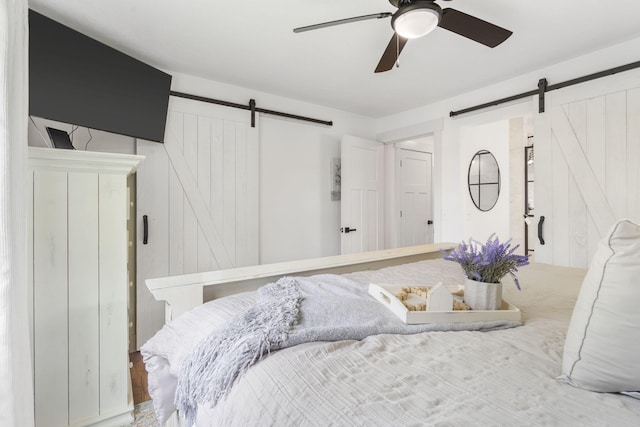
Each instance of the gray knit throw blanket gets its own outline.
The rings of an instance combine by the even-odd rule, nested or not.
[[[370,335],[387,334],[409,334],[428,331],[441,331],[464,330],[486,331],[519,326],[520,322],[500,321],[469,323],[444,323],[413,325],[406,325],[385,307],[368,294],[368,285],[335,275],[319,275],[311,277],[286,277],[260,288],[255,304],[227,322],[224,327],[198,343],[193,353],[185,360],[180,369],[175,399],[176,407],[188,426],[194,425],[197,414],[197,405],[205,403],[214,405],[225,396],[234,383],[250,367],[271,351],[313,341],[361,340]]]

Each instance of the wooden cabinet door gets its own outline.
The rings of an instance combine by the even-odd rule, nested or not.
[[[31,260],[32,323],[34,378],[35,426],[74,426],[102,423],[106,425],[124,425],[130,423],[133,404],[130,393],[128,350],[127,284],[127,178],[141,159],[137,156],[29,147],[30,182],[29,213],[29,252]]]

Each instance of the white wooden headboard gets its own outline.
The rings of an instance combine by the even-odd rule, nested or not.
[[[456,245],[452,243],[433,244],[325,257],[237,268],[151,279],[145,281],[148,288],[156,300],[165,302],[165,321],[168,322],[185,312],[209,300],[223,296],[256,289],[264,284],[275,281],[284,276],[307,276],[324,273],[342,274],[369,269],[374,270],[389,266],[430,259],[434,259],[443,257],[442,250],[450,250]]]

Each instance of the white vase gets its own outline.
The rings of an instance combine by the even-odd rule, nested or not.
[[[490,283],[475,281],[467,278],[464,287],[464,302],[471,307],[472,310],[499,310],[502,304],[502,283]]]

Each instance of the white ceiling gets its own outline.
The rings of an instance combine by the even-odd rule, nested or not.
[[[292,28],[343,18],[397,10],[386,0],[29,0],[31,8],[117,49],[164,70],[184,73],[373,117],[379,117],[404,111],[512,77],[640,36],[640,0],[468,0],[438,1],[441,7],[451,7],[512,30],[514,34],[502,45],[491,49],[440,28],[419,40],[410,40],[400,57],[400,67],[385,73],[373,74],[374,70],[392,35],[389,18],[359,22],[296,34],[292,33]]]

